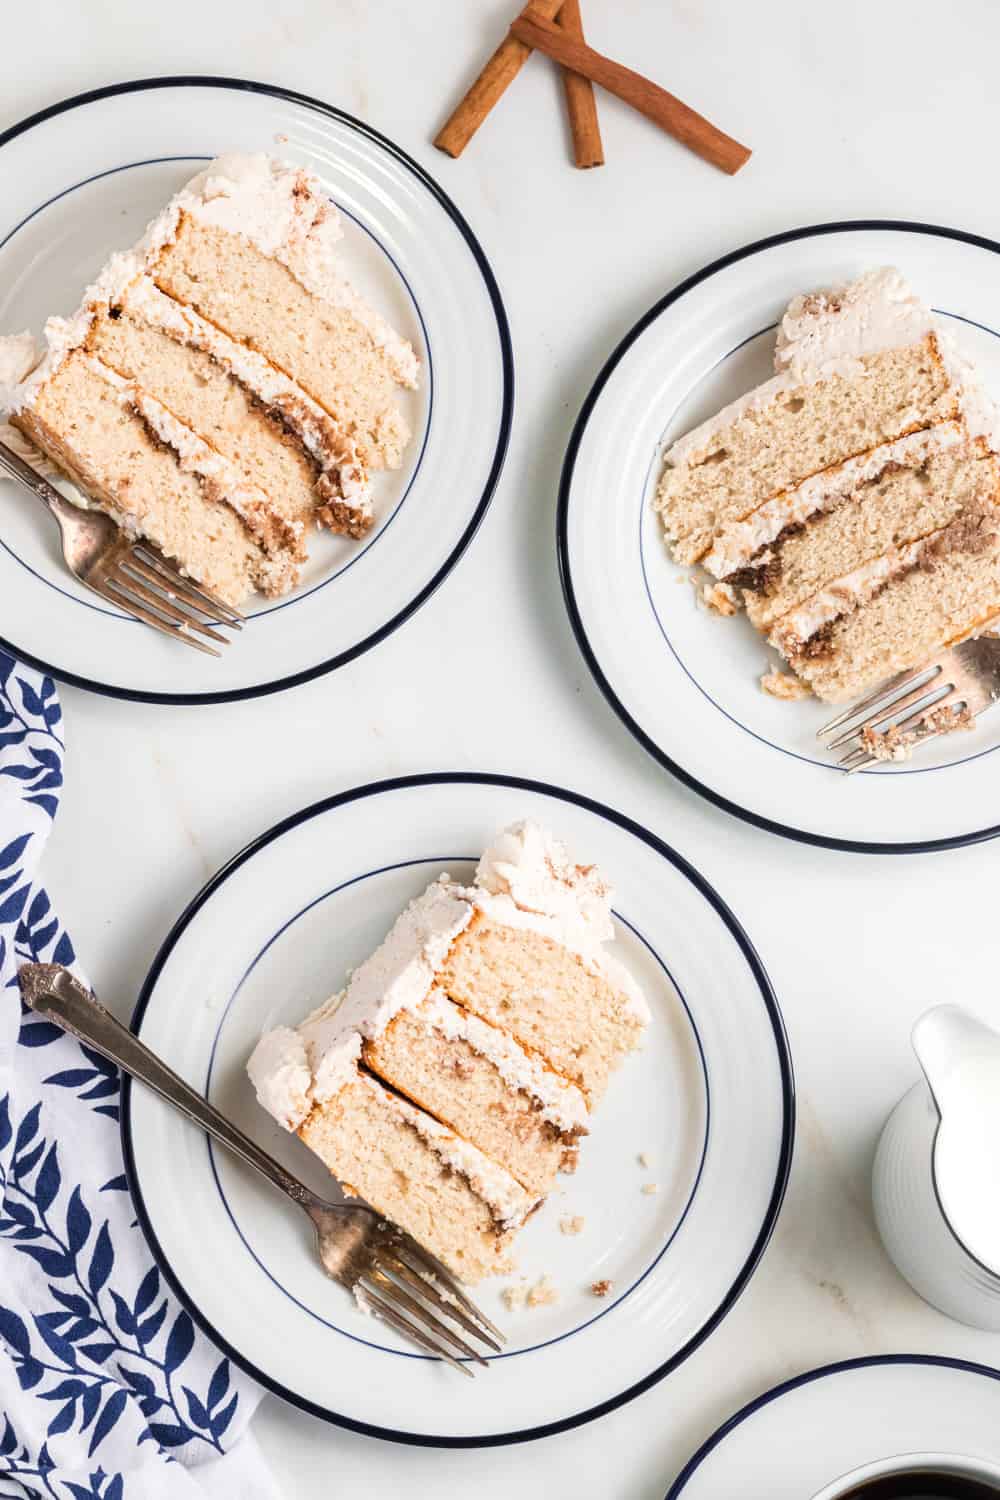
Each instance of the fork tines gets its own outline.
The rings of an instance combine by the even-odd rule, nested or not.
[[[446,1268],[402,1230],[387,1226],[388,1232],[378,1241],[371,1262],[353,1287],[356,1298],[363,1307],[432,1354],[471,1378],[473,1372],[466,1360],[488,1368],[487,1360],[468,1339],[478,1340],[490,1353],[501,1354],[505,1337],[467,1296]]]
[[[105,597],[145,623],[196,649],[218,657],[221,653],[198,636],[224,646],[228,639],[205,621],[240,631],[244,620],[242,614],[209,590],[185,577],[153,545],[143,541],[118,550],[91,570],[87,582]]]
[[[865,742],[866,733],[884,734],[891,729],[925,743],[946,731],[944,724],[928,718],[943,709],[958,710],[968,706],[964,692],[957,687],[946,656],[916,669],[899,673],[817,731],[817,737],[826,741],[826,748],[833,750],[857,741],[837,764],[849,774],[879,763],[879,757],[872,753]]]

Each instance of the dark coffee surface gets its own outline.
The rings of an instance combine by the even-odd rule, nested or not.
[[[998,1500],[1000,1489],[991,1483],[971,1478],[958,1477],[939,1472],[922,1470],[883,1476],[866,1481],[844,1493],[842,1500]]]

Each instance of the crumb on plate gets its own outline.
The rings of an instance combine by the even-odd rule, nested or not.
[[[591,1284],[591,1291],[594,1296],[601,1298],[606,1297],[612,1289],[613,1283],[610,1279],[605,1278],[596,1281]]]
[[[760,686],[763,692],[775,698],[790,701],[802,699],[811,696],[811,691],[807,684],[792,673],[787,673],[774,669],[760,677]]]
[[[730,585],[722,583],[700,585],[698,579],[692,579],[699,591],[699,596],[708,609],[713,613],[723,617],[730,617],[736,615],[740,609],[737,596]]]
[[[564,1215],[560,1218],[559,1225],[561,1233],[565,1235],[575,1236],[581,1233],[585,1225],[585,1218],[581,1215]]]
[[[528,1290],[526,1300],[528,1306],[533,1308],[552,1305],[559,1301],[559,1291],[546,1273],[535,1285]]]

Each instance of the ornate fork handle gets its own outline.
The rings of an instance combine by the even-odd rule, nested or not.
[[[57,518],[67,511],[76,510],[67,499],[42,475],[6,444],[0,442],[0,468],[38,498]]]
[[[48,1018],[116,1064],[124,1072],[147,1086],[257,1171],[295,1202],[306,1207],[317,1201],[316,1195],[193,1089],[101,1005],[96,998],[65,969],[57,965],[31,964],[22,966],[19,975],[23,999],[35,1012]]]

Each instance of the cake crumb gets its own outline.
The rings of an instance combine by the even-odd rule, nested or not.
[[[935,732],[948,733],[970,730],[974,728],[975,718],[968,707],[964,704],[958,708],[947,706],[932,710],[925,716],[924,723],[927,728]]]
[[[572,1175],[576,1172],[579,1161],[579,1147],[576,1142],[564,1148],[560,1164],[560,1171],[566,1175]]]
[[[957,708],[947,705],[925,714],[919,733],[915,730],[905,731],[895,724],[882,731],[866,726],[860,733],[861,744],[876,760],[884,762],[900,762],[911,758],[913,748],[926,734],[943,734],[971,730],[976,720],[966,705]]]
[[[860,737],[862,747],[879,762],[904,762],[912,756],[912,737],[894,725],[884,731],[878,731],[867,725],[861,732]]]
[[[288,143],[289,138],[287,134],[283,132],[275,133],[274,139],[274,143],[278,145],[283,145]]]
[[[641,1190],[644,1195],[656,1195],[659,1191],[659,1184],[654,1182],[648,1182],[643,1185]]]
[[[561,1233],[565,1235],[575,1236],[581,1233],[585,1225],[585,1218],[581,1215],[565,1215],[560,1218],[559,1225]]]
[[[517,1285],[510,1285],[502,1290],[502,1299],[509,1311],[513,1311],[523,1307],[527,1297],[527,1287],[524,1283]]]
[[[760,677],[760,686],[764,693],[778,699],[789,701],[804,699],[812,694],[807,684],[792,673],[785,673],[775,668]]]
[[[723,617],[731,617],[739,612],[739,604],[737,595],[730,585],[722,583],[700,585],[699,580],[692,578],[694,584],[699,591],[699,597],[708,609],[713,613]]]
[[[558,1290],[546,1273],[527,1293],[526,1302],[530,1308],[553,1305],[559,1300]]]
[[[647,1168],[651,1166],[651,1158],[647,1152],[643,1151],[638,1154],[637,1160],[639,1165],[643,1168]]]
[[[591,1292],[596,1297],[602,1298],[607,1296],[612,1289],[613,1283],[610,1279],[606,1278],[591,1283]]]

